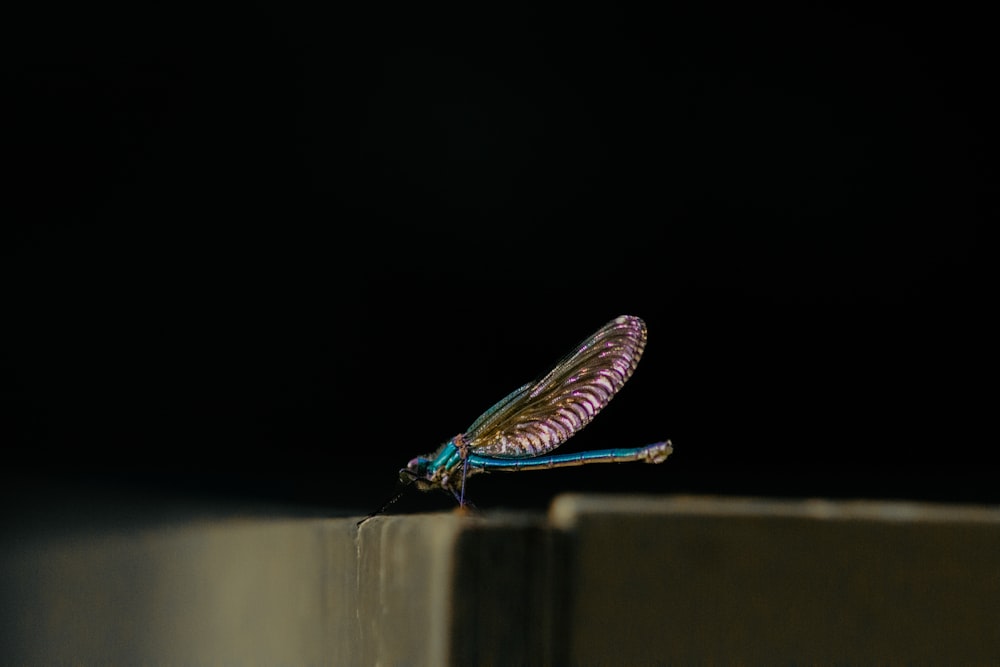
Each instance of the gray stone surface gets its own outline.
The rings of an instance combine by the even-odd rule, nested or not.
[[[546,516],[504,513],[379,516],[356,528],[354,519],[276,517],[195,519],[85,531],[42,531],[5,537],[0,562],[0,638],[3,664],[477,665],[700,664],[1000,664],[1000,509],[897,503],[781,502],[734,498],[562,496]]]
[[[573,557],[569,579],[569,664],[934,664],[939,665],[1000,664],[1000,510],[898,503],[796,501],[780,502],[747,499],[578,497],[563,496],[552,506],[551,523],[570,537]]]
[[[3,663],[45,665],[68,664],[321,664],[354,639],[350,630],[355,614],[354,540],[347,521],[233,519],[154,528],[121,534],[56,538],[5,546],[0,575],[3,609]]]

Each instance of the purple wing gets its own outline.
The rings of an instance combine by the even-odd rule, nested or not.
[[[523,386],[504,398],[474,422],[464,435],[464,440],[474,453],[501,458],[518,458],[538,456],[556,448],[589,423],[623,386],[636,368],[646,343],[646,326],[639,317],[621,316],[611,321],[581,343],[540,380]]]

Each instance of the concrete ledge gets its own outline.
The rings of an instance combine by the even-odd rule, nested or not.
[[[570,617],[569,664],[1000,664],[1000,510],[883,502],[781,502],[746,499],[561,497],[552,505],[552,524],[571,540]]]
[[[1000,664],[1000,509],[903,503],[782,502],[735,498],[562,496],[555,501],[548,516],[504,513],[380,516],[355,529],[355,519],[263,518],[199,520],[100,533],[5,536],[0,564],[0,647],[6,664],[287,664],[389,665],[791,663]]]
[[[139,530],[135,533],[45,538],[33,542],[5,545],[0,573],[3,610],[1,637],[5,664],[319,664],[329,662],[336,649],[354,641],[356,549],[348,521],[250,519],[203,522]]]

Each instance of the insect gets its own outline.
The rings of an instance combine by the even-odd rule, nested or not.
[[[467,478],[482,472],[550,469],[596,463],[617,463],[639,461],[656,464],[664,462],[673,450],[669,440],[635,448],[596,450],[575,453],[549,454],[589,423],[610,401],[632,375],[644,350],[647,334],[645,323],[639,317],[624,315],[610,321],[580,343],[543,376],[516,389],[487,410],[465,430],[444,443],[432,453],[414,458],[398,473],[405,488],[412,485],[423,491],[438,489],[451,493],[462,507],[466,506],[465,489]],[[400,497],[401,492],[358,524],[381,512]]]

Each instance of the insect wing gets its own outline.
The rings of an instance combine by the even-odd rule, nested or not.
[[[465,434],[465,441],[475,453],[500,458],[520,458],[541,455],[556,448],[589,423],[625,383],[634,371],[644,349],[647,329],[642,319],[631,316],[622,316],[611,321],[581,343],[542,378],[519,388],[500,401],[473,423]]]
[[[505,414],[512,410],[516,410],[519,401],[523,401],[523,397],[529,394],[535,383],[529,382],[515,390],[496,403],[479,417],[466,431],[467,436],[483,429],[489,423],[493,423],[495,420],[494,416],[498,414]]]

